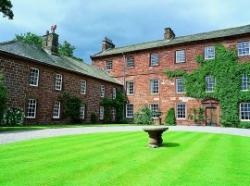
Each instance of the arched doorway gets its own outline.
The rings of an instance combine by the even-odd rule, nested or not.
[[[202,104],[205,112],[204,114],[205,118],[205,122],[206,126],[217,126],[221,125],[219,123],[220,113],[219,102],[217,100],[213,99],[206,99],[202,101]]]

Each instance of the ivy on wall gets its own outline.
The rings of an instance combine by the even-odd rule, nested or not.
[[[200,100],[207,99],[215,99],[219,101],[221,110],[220,121],[223,126],[232,127],[238,127],[240,122],[239,115],[239,106],[240,102],[250,101],[250,91],[241,91],[241,83],[242,75],[246,74],[250,77],[250,63],[239,63],[237,55],[237,51],[234,49],[227,49],[221,45],[217,45],[215,59],[211,60],[204,60],[203,56],[197,56],[196,59],[197,63],[199,63],[199,67],[190,73],[181,70],[173,71],[166,70],[166,75],[170,78],[183,77],[185,84],[185,91],[186,96],[192,97]],[[214,77],[216,81],[216,85],[214,91],[210,93],[205,91],[206,87],[206,83],[205,78],[208,74]]]

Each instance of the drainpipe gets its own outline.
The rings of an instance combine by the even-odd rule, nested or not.
[[[123,58],[123,85],[125,89],[123,90],[126,96],[126,80],[125,76],[126,66],[125,67],[126,60],[126,56],[123,52],[122,54]],[[125,115],[126,105],[124,105],[123,118],[124,119],[125,119]]]

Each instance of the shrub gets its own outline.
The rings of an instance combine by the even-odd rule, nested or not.
[[[189,115],[189,119],[193,120],[195,122],[193,123],[198,123],[200,124],[204,122],[204,109],[201,107],[197,108],[194,108],[190,110],[191,113]]]
[[[17,108],[9,108],[4,116],[4,124],[8,126],[23,125],[24,119],[25,116],[23,111],[21,109]]]
[[[7,103],[8,97],[6,86],[5,88],[4,83],[3,77],[0,73],[0,125],[2,122],[4,113],[7,107]]]
[[[174,110],[174,108],[170,108],[167,113],[164,123],[167,125],[176,125],[175,108]]]
[[[92,112],[91,115],[91,123],[93,124],[97,123],[97,117],[96,113]]]
[[[240,127],[241,128],[245,128],[250,129],[250,122],[240,122],[239,128]]]
[[[153,117],[152,119],[153,114],[151,110],[146,106],[142,108],[137,112],[135,114],[134,122],[137,124],[142,124],[149,125],[153,124]]]

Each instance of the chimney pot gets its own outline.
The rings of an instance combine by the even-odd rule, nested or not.
[[[174,39],[175,38],[175,34],[171,28],[169,27],[168,27],[164,29],[165,31],[164,35],[164,39],[169,40]]]

